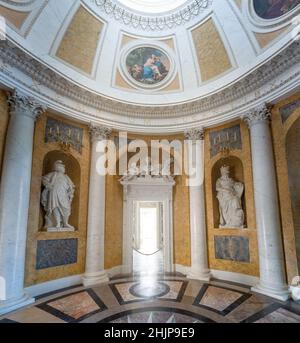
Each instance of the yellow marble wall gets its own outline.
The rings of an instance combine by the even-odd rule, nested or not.
[[[1,90],[0,91],[0,180],[1,178],[1,173],[3,157],[5,145],[6,135],[9,118],[9,111],[7,101],[7,96],[5,92]]]
[[[105,228],[105,269],[109,269],[118,266],[122,265],[122,257],[123,235],[123,188],[119,181],[120,177],[116,176],[106,175],[106,205]]]
[[[259,276],[259,264],[255,215],[253,186],[252,167],[249,132],[247,126],[239,121],[235,121],[219,127],[208,129],[205,133],[205,180],[206,202],[206,215],[208,235],[208,246],[209,264],[211,269],[240,273],[255,276]],[[243,229],[220,229],[216,223],[216,211],[218,211],[215,204],[215,199],[216,195],[214,181],[212,175],[212,170],[215,164],[222,159],[230,157],[236,157],[243,163],[243,181],[245,185],[245,201],[247,213],[247,227]],[[250,263],[223,260],[215,258],[215,247],[214,236],[241,236],[249,238],[250,250]],[[210,146],[209,133],[213,131],[219,131],[223,129],[231,127],[240,123],[242,140],[242,150],[231,150],[227,156],[221,153],[211,158],[210,151]]]
[[[213,19],[209,19],[204,23],[199,26],[192,31],[192,35],[200,69],[202,81],[207,81],[229,70],[232,66],[227,52],[224,44],[216,26],[215,25]]]
[[[123,224],[123,190],[119,183],[119,177],[115,176],[106,176],[106,215],[105,248],[105,269],[112,268],[122,264]],[[173,194],[174,198],[173,210],[174,214],[174,263],[189,267],[191,263],[190,248],[190,237],[189,214],[189,190],[185,182],[185,176],[177,176],[175,189]],[[163,136],[144,136],[128,134],[128,139],[143,139],[150,147],[150,141],[166,139],[170,141],[177,139],[183,141],[183,135]]]
[[[290,130],[295,123],[300,117],[300,107],[294,109],[288,119],[284,122],[282,121],[280,111],[282,107],[292,103],[295,101],[300,99],[300,91],[298,93],[276,104],[272,110],[272,129],[274,140],[274,147],[278,185],[279,196],[281,215],[283,234],[285,258],[288,282],[291,282],[294,276],[299,275],[300,270],[300,266],[297,260],[295,234],[295,229],[293,217],[293,212],[289,184],[288,167],[287,160],[286,141]]]
[[[101,22],[83,7],[81,6],[76,13],[73,18],[64,36],[56,53],[57,57],[72,65],[89,74],[92,74],[93,65],[98,44],[103,27],[103,23]]]
[[[33,156],[33,164],[31,186],[31,193],[29,213],[27,244],[25,284],[27,286],[65,277],[83,273],[85,268],[86,237],[88,202],[89,173],[90,159],[90,143],[89,134],[87,126],[46,113],[37,121],[35,130]],[[84,129],[82,154],[72,149],[68,152],[79,162],[81,170],[80,185],[79,184],[80,194],[78,208],[78,230],[74,232],[49,233],[42,230],[42,219],[40,210],[41,180],[43,172],[44,157],[51,151],[61,151],[59,143],[45,143],[44,140],[47,116],[52,117],[72,125],[78,126]],[[36,270],[36,253],[38,240],[61,239],[66,239],[69,238],[78,238],[78,262],[74,264],[39,270]]]

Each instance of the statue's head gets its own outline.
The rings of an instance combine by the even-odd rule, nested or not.
[[[224,176],[229,176],[230,172],[230,167],[227,165],[223,165],[221,168],[221,175]]]
[[[54,169],[56,172],[60,172],[64,174],[65,172],[65,164],[60,160],[59,160],[55,162],[54,165]]]

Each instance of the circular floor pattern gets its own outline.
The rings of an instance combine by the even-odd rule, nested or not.
[[[132,286],[129,290],[129,291],[133,296],[141,298],[152,298],[161,297],[169,293],[170,291],[170,287],[166,284],[162,282],[153,282],[155,283],[149,282],[150,283],[145,282],[141,282]]]
[[[183,323],[213,323],[214,321],[210,319],[200,315],[185,310],[177,309],[165,308],[154,308],[131,310],[125,311],[109,317],[102,320],[100,323],[111,323],[115,324],[122,323]]]

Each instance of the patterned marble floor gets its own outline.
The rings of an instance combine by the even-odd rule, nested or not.
[[[189,280],[179,275],[169,275],[155,278],[151,277],[124,277],[114,278],[110,283],[87,289],[80,285],[52,293],[46,294],[36,299],[35,304],[0,318],[0,323],[74,323],[78,322],[87,323],[241,323],[300,323],[300,305],[290,301],[282,303],[258,294],[251,293],[249,288],[241,285],[214,280],[209,283],[202,283],[198,281]]]

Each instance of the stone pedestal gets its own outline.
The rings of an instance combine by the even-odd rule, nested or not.
[[[5,151],[3,165],[0,192],[0,311],[0,315],[30,304],[34,302],[34,299],[27,296],[24,292],[24,279],[26,246],[28,213],[30,194],[30,190],[32,163],[33,140],[35,121],[39,115],[44,111],[43,107],[31,98],[16,92],[8,99],[11,106],[11,116],[7,134]]]
[[[97,168],[98,160],[103,157],[103,153],[99,144],[104,144],[111,132],[111,130],[107,128],[98,126],[92,126],[90,129],[92,147],[89,194],[88,221],[87,237],[86,266],[85,273],[83,277],[83,283],[85,287],[91,286],[109,281],[108,277],[104,269],[104,261],[105,217],[105,188],[106,176],[101,174]]]
[[[250,129],[251,140],[254,190],[257,230],[259,249],[260,275],[260,283],[251,290],[284,301],[289,298],[289,292],[286,282],[280,217],[274,159],[270,125],[271,113],[267,107],[264,105],[252,111],[244,118]]]
[[[190,273],[186,276],[191,279],[195,279],[205,281],[209,281],[211,277],[210,271],[208,266],[207,247],[206,221],[205,218],[205,205],[204,182],[204,130],[193,129],[185,133],[186,139],[188,139],[188,157],[190,180],[189,190],[190,194],[190,221],[191,243],[191,261],[192,263]],[[190,175],[194,169],[195,175]]]

